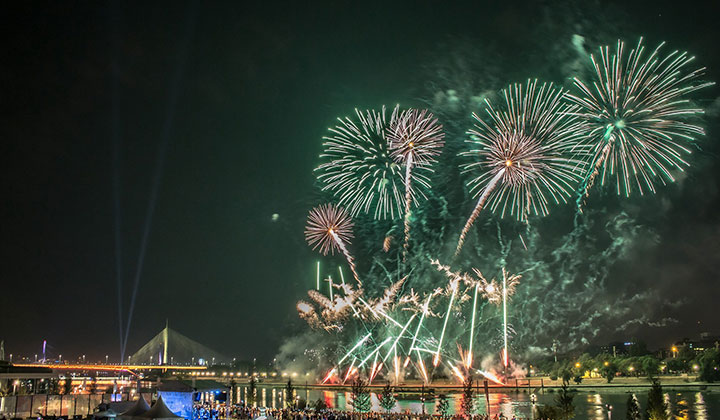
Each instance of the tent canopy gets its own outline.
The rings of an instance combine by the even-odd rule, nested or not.
[[[142,414],[137,417],[147,419],[178,419],[182,418],[171,411],[164,402],[161,395],[157,400],[153,406],[149,410]]]
[[[141,415],[150,410],[150,407],[143,397],[140,394],[139,397],[135,404],[128,410],[120,414],[119,416],[126,417],[132,417]]]

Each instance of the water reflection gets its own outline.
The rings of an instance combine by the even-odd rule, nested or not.
[[[595,420],[605,420],[609,418],[608,407],[611,406],[615,418],[624,418],[628,399],[633,393],[620,389],[609,392],[576,392],[574,399],[576,418],[585,418]],[[709,420],[713,413],[720,419],[720,393],[696,392],[679,392],[665,395],[669,410],[676,419],[699,420]],[[486,396],[483,392],[475,394],[475,412],[494,416],[501,413],[506,417],[532,418],[533,410],[533,403],[529,394],[524,392],[492,393]],[[323,390],[313,388],[305,389],[299,385],[297,392],[311,407],[319,398],[330,408],[345,410],[352,410],[350,392]],[[399,397],[396,405],[391,411],[395,413],[417,413],[436,414],[436,399],[429,399],[423,403],[417,399],[406,399]],[[283,408],[284,386],[276,386],[258,385],[258,405],[277,408]],[[556,392],[538,392],[537,397],[537,405],[555,405]],[[461,395],[451,393],[448,397],[450,404],[450,415],[459,412]],[[635,393],[643,412],[647,402],[647,389]],[[373,392],[371,399],[373,410],[381,411],[377,397]],[[248,388],[244,387],[242,396],[247,397]]]
[[[676,394],[676,400],[674,404],[670,401],[668,394],[666,401],[668,404],[668,410],[673,414],[673,418],[678,419],[689,419],[689,405],[687,399],[683,398],[683,394]],[[674,406],[674,409],[670,408]]]
[[[605,403],[603,400],[602,395],[596,393],[587,395],[588,408],[587,413],[589,419],[598,420],[605,419],[605,411],[606,413]]]
[[[700,420],[706,420],[709,418],[707,414],[707,410],[704,397],[700,391],[695,394],[694,411],[693,409],[695,419]]]

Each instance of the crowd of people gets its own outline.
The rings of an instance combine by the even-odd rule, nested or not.
[[[362,413],[331,409],[327,409],[319,411],[311,410],[262,408],[237,405],[229,407],[230,413],[224,404],[216,405],[206,403],[194,406],[194,419],[209,420],[220,420],[229,418],[237,420],[252,420],[261,417],[278,420],[442,420],[522,420],[516,416],[508,417],[501,413],[497,413],[493,415],[485,414],[475,414],[469,419],[459,414],[444,417],[437,415],[410,413],[390,413],[368,412]]]

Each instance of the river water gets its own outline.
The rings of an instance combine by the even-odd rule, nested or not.
[[[673,419],[702,420],[720,418],[720,392],[706,391],[666,391],[665,396]],[[575,392],[574,400],[576,419],[590,419],[597,420],[609,418],[606,405],[612,406],[611,416],[617,419],[624,419],[627,401],[631,391],[623,389],[599,390]],[[510,391],[506,393],[490,393],[486,400],[484,393],[476,394],[475,406],[477,413],[502,413],[507,417],[532,418],[532,405],[530,393]],[[353,408],[348,404],[351,399],[349,392],[318,390],[299,387],[296,391],[300,397],[312,403],[321,397],[329,407],[344,410]],[[283,388],[259,385],[257,392],[257,405],[276,408],[283,407]],[[416,399],[400,399],[392,412],[401,412],[422,413],[424,404],[425,413],[434,415],[436,400],[431,400],[422,404],[417,396]],[[553,404],[557,394],[553,392],[536,393],[537,404]],[[459,410],[460,395],[455,393],[448,395],[451,415]],[[643,410],[647,400],[647,389],[636,390],[636,395]],[[371,398],[374,411],[383,411],[379,405],[377,397],[373,392]],[[245,398],[247,387],[241,387],[237,398]]]

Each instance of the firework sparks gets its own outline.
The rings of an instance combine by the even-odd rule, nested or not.
[[[387,135],[389,129],[394,125],[400,111],[397,106],[387,119],[385,106],[380,111],[370,110],[363,112],[355,110],[356,118],[338,119],[339,125],[329,129],[331,135],[324,137],[323,152],[320,157],[324,161],[315,169],[319,173],[318,178],[324,185],[323,189],[334,193],[340,204],[347,208],[352,216],[362,213],[373,213],[374,217],[380,219],[393,219],[402,214],[404,192],[402,167],[391,157]],[[413,182],[430,187],[426,169],[413,174]],[[413,200],[417,200],[414,191],[410,191]]]
[[[396,353],[397,345],[400,340],[403,336],[406,330],[411,323],[414,319],[416,315],[414,314],[402,328],[401,332],[398,335],[389,350],[385,356],[382,360],[384,363],[390,355],[390,354],[394,352]]]
[[[349,215],[342,207],[338,207],[332,204],[325,204],[312,209],[309,214],[305,231],[306,240],[314,251],[317,247],[324,256],[329,253],[333,254],[336,250],[342,253],[345,257],[356,281],[361,285],[362,284],[356,271],[354,260],[345,246],[353,236],[352,232],[353,224]]]
[[[499,385],[505,385],[496,375],[490,372],[483,371],[481,370],[477,370],[476,372],[481,375],[495,383]]]
[[[316,290],[320,291],[320,261],[317,261],[316,272]]]
[[[364,358],[358,366],[359,367],[363,367],[368,360],[373,356],[377,356],[377,355],[384,345],[391,341],[393,337],[387,337],[383,342],[378,345],[375,349]],[[373,366],[377,365],[374,361]]]
[[[563,101],[564,91],[549,84],[538,85],[537,81],[528,81],[526,86],[513,85],[502,91],[504,99],[503,107],[497,109],[486,99],[489,123],[473,113],[476,123],[475,128],[468,131],[474,148],[461,154],[473,158],[472,162],[462,165],[463,171],[474,174],[469,183],[471,191],[479,198],[461,233],[456,250],[456,255],[460,252],[470,228],[487,202],[493,212],[500,211],[502,217],[508,212],[519,220],[526,220],[529,214],[547,215],[549,203],[565,202],[572,192],[574,183],[580,178],[582,161],[575,158],[583,149],[576,147],[583,132],[583,121],[575,115],[578,108]]]
[[[499,305],[503,302],[503,288],[494,278],[490,281],[485,281],[480,271],[474,268],[472,269],[481,280],[481,288],[480,290],[482,297],[491,303]],[[509,297],[513,295],[522,276],[514,274],[509,274],[504,267],[502,273],[505,286],[505,295]]]
[[[391,157],[397,162],[405,165],[405,176],[404,183],[405,191],[404,242],[403,249],[406,254],[409,244],[411,205],[414,191],[412,183],[414,168],[429,170],[444,146],[444,135],[441,125],[431,112],[424,110],[410,109],[403,112],[397,117],[388,131],[388,138],[390,147]]]
[[[310,326],[316,328],[321,326],[322,324],[316,312],[314,307],[309,303],[302,300],[298,302],[296,307],[301,318],[305,320]]]
[[[465,378],[461,371],[455,366],[448,363],[448,366],[451,370],[454,375],[459,379],[461,383],[464,382],[465,382]]]
[[[328,331],[341,330],[342,328],[340,322],[349,316],[351,309],[356,317],[360,317],[360,313],[355,309],[354,303],[360,292],[355,290],[347,284],[345,285],[334,285],[344,291],[345,295],[341,295],[335,294],[332,300],[316,290],[308,290],[308,296],[322,309],[319,313],[321,317],[316,317],[317,313],[313,307],[308,303],[303,301],[298,302],[298,311],[301,317],[306,320],[311,327],[315,328],[320,327]]]
[[[389,235],[384,238],[382,248],[384,252],[389,252],[392,242],[393,237],[390,235]]]
[[[450,281],[450,286],[452,291],[447,310],[440,337],[433,361],[434,366],[437,366],[440,360],[440,352],[442,347],[443,341],[446,331],[452,308],[453,303],[459,287],[460,278],[456,278]]]
[[[478,269],[473,268],[474,276],[466,273],[452,272],[449,266],[443,265],[437,260],[431,259],[431,264],[435,266],[449,278],[452,289],[452,295],[450,301],[451,307],[457,287],[453,282],[458,283],[462,282],[469,287],[474,289],[472,311],[471,316],[470,339],[467,353],[463,350],[458,342],[458,350],[462,363],[467,370],[471,369],[473,357],[473,347],[475,323],[478,293],[489,302],[498,305],[502,304],[503,310],[503,352],[502,356],[504,367],[508,366],[508,335],[507,312],[507,300],[515,291],[521,276],[509,274],[506,269],[502,267],[502,286],[494,279],[488,282]],[[439,360],[439,354],[440,346],[436,354],[435,365]],[[445,326],[449,315],[449,307],[446,315]],[[440,345],[442,345],[443,333],[441,333]]]
[[[324,384],[333,377],[336,372],[336,368],[334,368],[330,370],[324,379],[323,378],[322,384]]]
[[[429,383],[429,379],[426,368],[421,355],[419,351],[417,351],[418,362],[417,365],[425,383]]]
[[[480,287],[480,283],[478,282],[475,287],[473,299],[473,303],[471,319],[471,327],[470,332],[469,347],[466,359],[465,364],[466,369],[470,369],[472,365],[473,357],[473,345],[474,339],[475,323],[477,308],[477,302],[478,292]]]
[[[686,121],[703,113],[702,109],[692,107],[686,97],[691,93],[714,84],[697,80],[704,72],[704,68],[693,70],[688,68],[693,60],[686,52],[675,51],[662,58],[659,51],[664,44],[661,44],[647,56],[641,37],[636,48],[631,50],[626,60],[624,53],[625,47],[623,41],[618,41],[616,51],[611,55],[608,46],[600,48],[599,61],[591,55],[595,72],[592,87],[575,78],[574,85],[580,93],[566,95],[571,102],[580,106],[578,113],[586,122],[588,135],[584,138],[591,151],[589,158],[590,169],[578,189],[577,206],[581,209],[583,197],[587,196],[596,176],[601,173],[601,185],[615,174],[617,191],[629,196],[634,184],[641,195],[646,191],[654,193],[656,183],[674,182],[672,170],[681,170],[689,165],[682,156],[691,152],[686,146],[692,143],[696,136],[704,135],[703,128]]]

